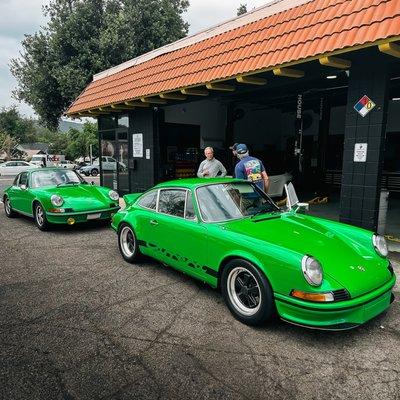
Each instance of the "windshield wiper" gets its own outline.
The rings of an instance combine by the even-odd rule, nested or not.
[[[58,187],[62,185],[67,185],[71,184],[76,185],[74,184],[78,184],[81,182],[76,182],[70,181],[68,182],[64,182],[57,184],[57,188]]]
[[[260,209],[262,210],[258,210],[255,214],[254,213],[251,217],[252,220],[255,216],[266,213],[274,214],[282,212],[279,210],[275,210],[269,211],[266,209]]]

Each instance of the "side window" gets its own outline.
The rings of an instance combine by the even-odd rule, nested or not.
[[[153,191],[145,195],[140,199],[138,204],[143,207],[156,210],[157,196],[157,191]]]
[[[13,182],[13,186],[18,186],[18,184],[19,178],[21,174],[18,174],[15,178]]]
[[[17,163],[15,162],[9,162],[5,165],[8,167],[13,167],[17,166]]]
[[[25,172],[26,173],[22,173],[21,172],[19,181],[18,186],[25,185],[27,186],[28,176],[29,175]]]
[[[185,204],[186,196],[186,191],[178,189],[167,189],[165,190],[161,190],[159,198],[158,211],[162,213],[180,217],[184,217]]]
[[[102,162],[107,162],[107,158],[104,156],[102,156],[101,159]]]
[[[194,220],[196,217],[193,204],[192,195],[190,191],[187,191],[186,203],[185,218],[186,219]]]

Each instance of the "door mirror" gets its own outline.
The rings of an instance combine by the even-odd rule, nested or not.
[[[24,184],[22,184],[19,186],[21,190],[27,190],[27,186]]]

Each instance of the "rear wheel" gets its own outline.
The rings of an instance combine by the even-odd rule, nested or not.
[[[40,230],[45,231],[49,229],[50,225],[47,219],[43,206],[39,203],[35,203],[34,210],[34,217],[36,225]]]
[[[98,170],[97,169],[93,169],[91,172],[92,177],[93,176],[97,176],[98,174]]]
[[[236,319],[248,325],[260,325],[265,323],[272,318],[275,308],[273,298],[272,290],[266,277],[261,271],[248,261],[241,259],[236,259],[229,262],[225,267],[222,273],[221,282],[221,287],[225,302],[229,309]]]
[[[4,198],[4,207],[5,213],[8,218],[13,218],[17,215],[15,211],[12,209],[10,201],[8,197],[6,195]]]
[[[125,223],[122,223],[118,231],[118,239],[119,249],[123,257],[127,262],[132,263],[136,262],[140,258],[141,254],[136,236],[131,226]]]

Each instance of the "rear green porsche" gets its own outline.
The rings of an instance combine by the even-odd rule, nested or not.
[[[125,196],[128,206],[113,217],[112,226],[118,233],[118,242],[122,256],[129,262],[134,262],[140,253],[145,254],[221,289],[228,307],[235,317],[245,323],[253,325],[264,323],[275,313],[288,322],[304,326],[322,329],[349,329],[364,323],[385,311],[393,300],[392,290],[396,278],[387,256],[387,249],[384,238],[363,229],[306,215],[297,207],[287,210],[280,210],[269,198],[250,183],[231,179],[192,179],[164,183],[143,194]]]
[[[42,168],[20,173],[15,179],[13,185],[5,190],[3,199],[6,215],[13,218],[17,213],[33,217],[39,229],[45,230],[52,224],[65,224],[72,225],[93,220],[109,220],[119,209],[119,197],[117,193],[107,188],[89,184],[74,171],[58,168]]]

